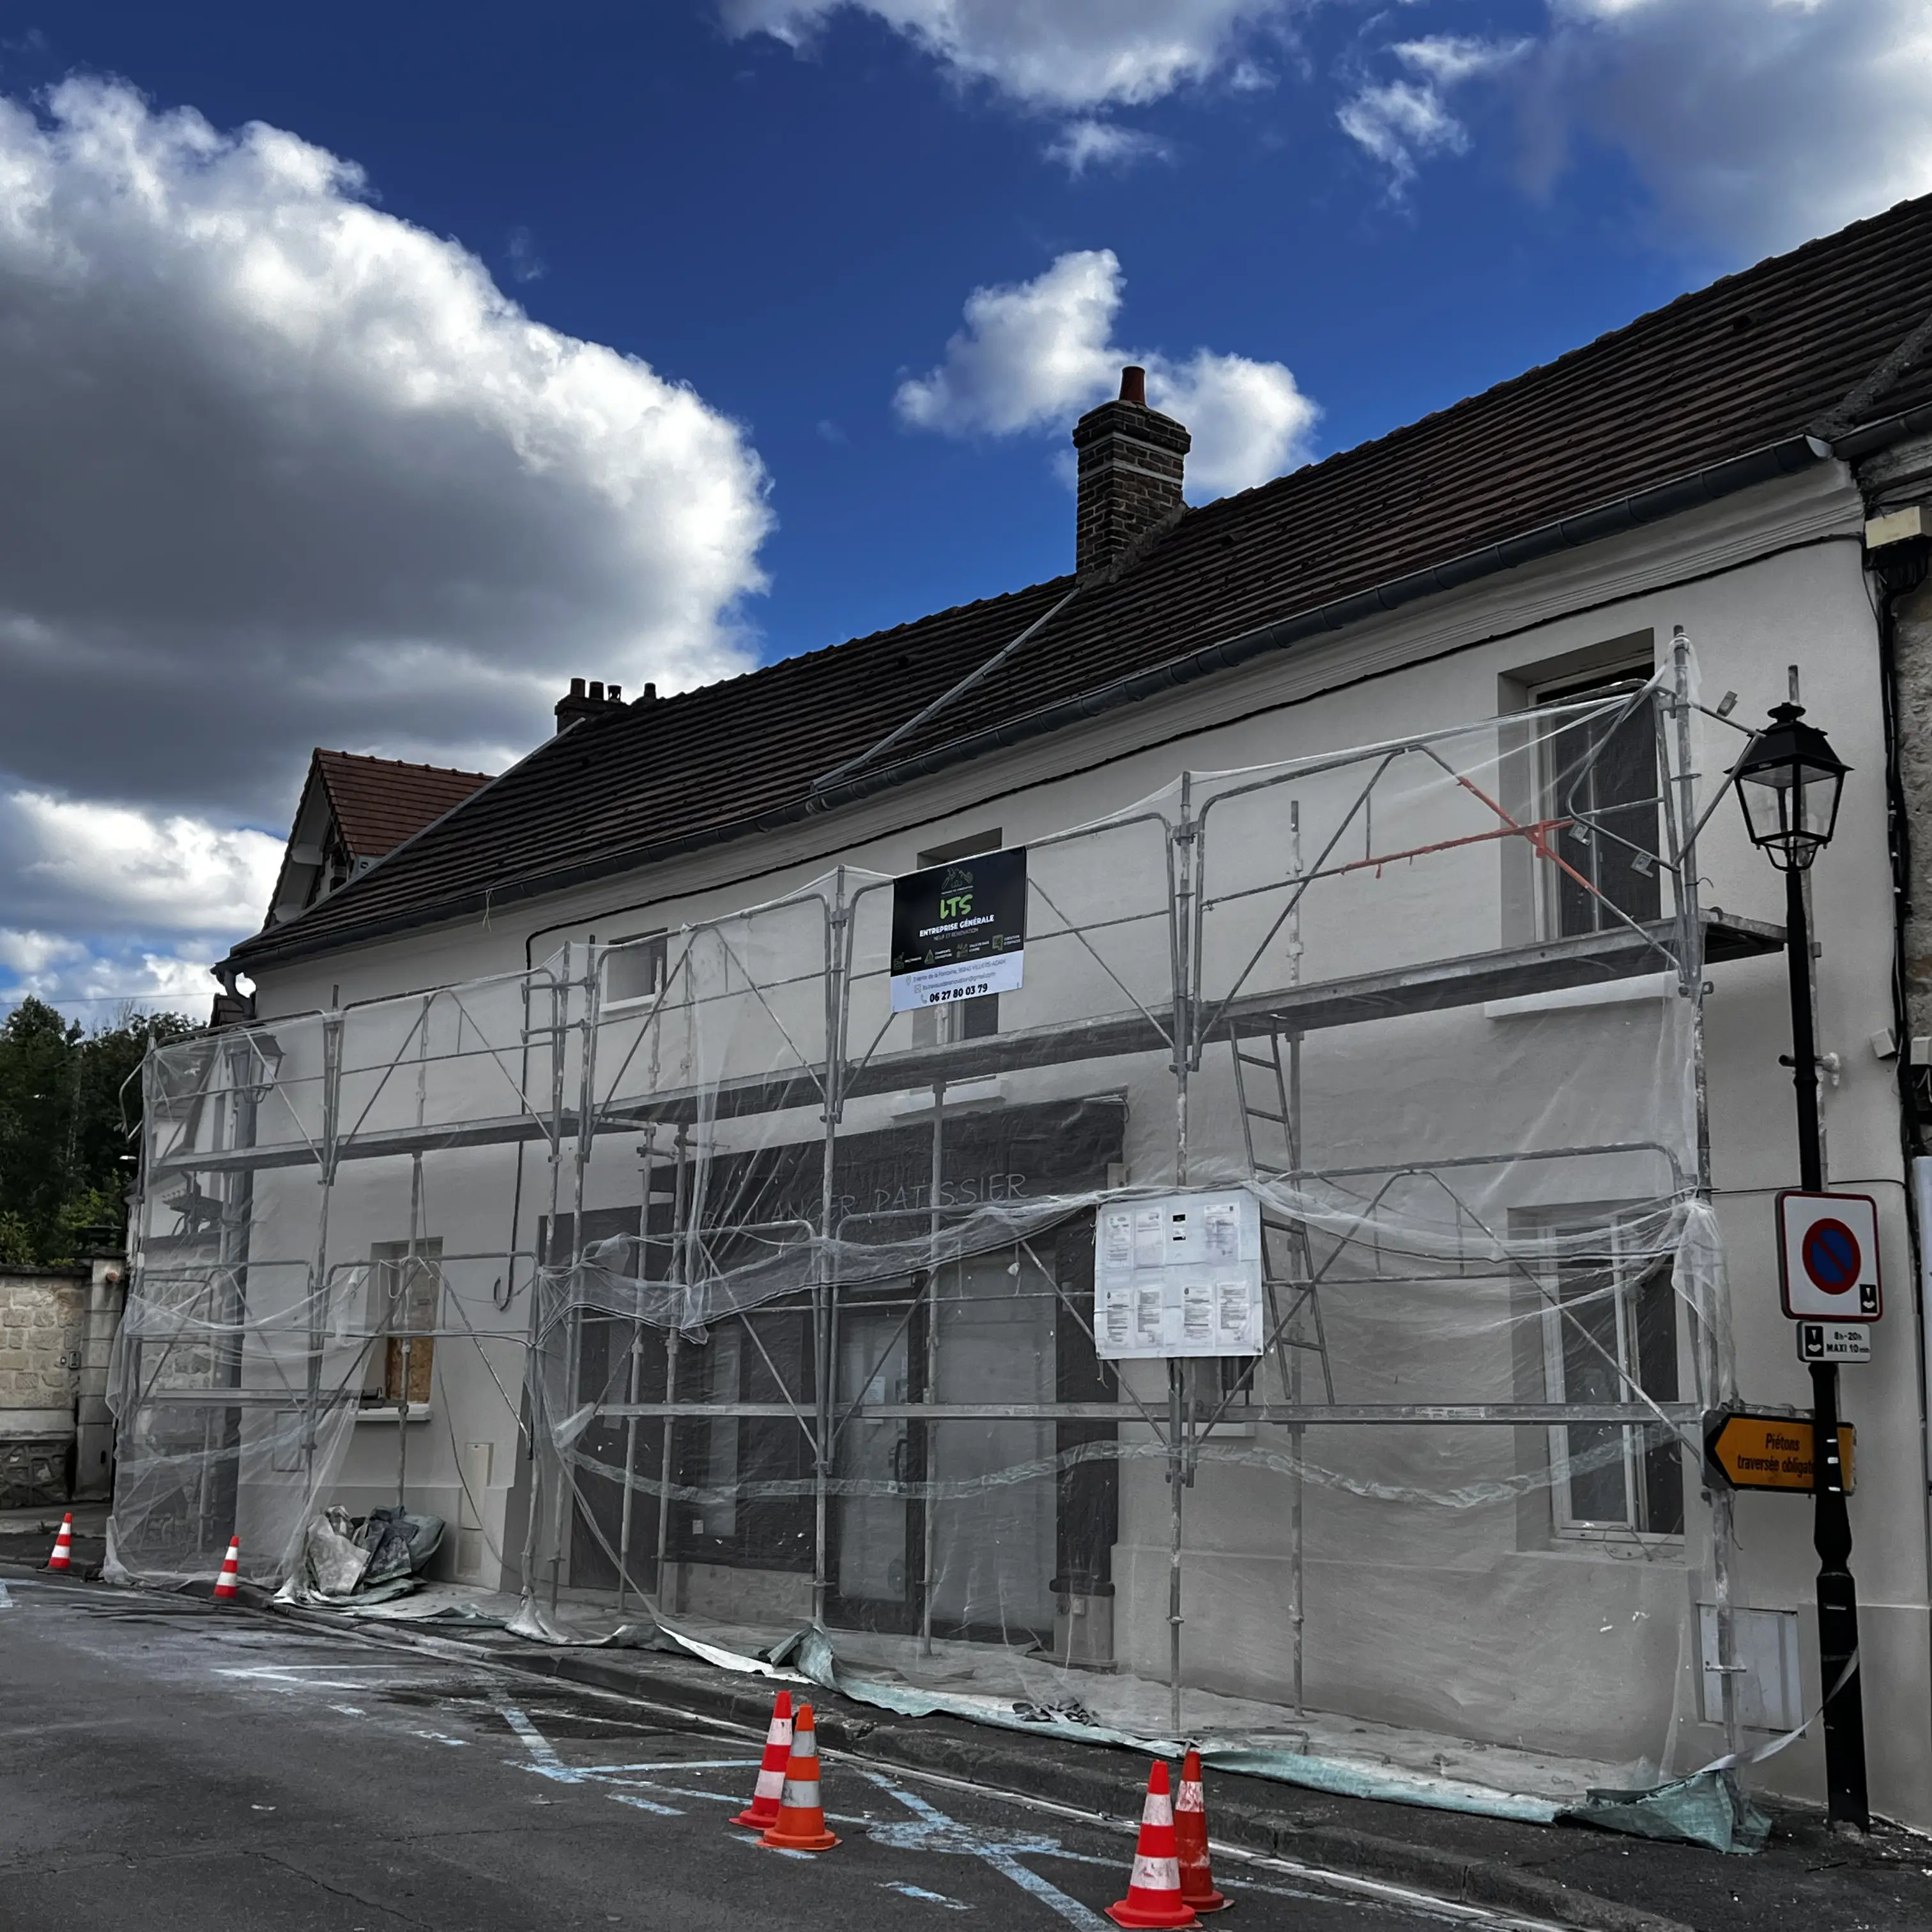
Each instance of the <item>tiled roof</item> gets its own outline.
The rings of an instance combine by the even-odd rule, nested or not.
[[[355,859],[381,858],[488,783],[490,776],[317,748],[314,763],[328,797],[344,843]]]
[[[1094,583],[994,673],[891,752],[895,761],[935,754],[1127,679],[1687,478],[1746,454],[1796,441],[1880,420],[1932,399],[1932,360],[1912,338],[1932,315],[1932,197],[1923,198],[1729,278],[1487,392],[1270,484],[1188,512],[1113,580]],[[1072,587],[1063,578],[584,723],[544,746],[402,852],[292,922],[237,948],[238,962],[352,942],[364,933],[474,912],[488,903],[631,868],[664,848],[751,830],[764,814],[799,811],[815,778],[874,744],[998,652]]]

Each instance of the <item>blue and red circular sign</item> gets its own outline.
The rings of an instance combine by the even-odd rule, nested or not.
[[[1850,1292],[1859,1282],[1863,1259],[1859,1242],[1851,1228],[1841,1220],[1825,1217],[1811,1223],[1805,1231],[1802,1245],[1801,1264],[1810,1282],[1825,1294],[1838,1295]]]

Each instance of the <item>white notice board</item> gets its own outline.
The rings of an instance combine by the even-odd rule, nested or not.
[[[1096,1248],[1094,1327],[1098,1354],[1109,1360],[1254,1354],[1263,1346],[1264,1306],[1260,1210],[1257,1198],[1244,1189],[1230,1189],[1103,1202],[1099,1210]]]

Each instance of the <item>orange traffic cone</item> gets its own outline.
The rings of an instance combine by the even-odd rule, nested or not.
[[[64,1515],[46,1568],[51,1571],[64,1572],[70,1568],[73,1518],[70,1512]]]
[[[808,1703],[799,1709],[784,1779],[777,1822],[762,1834],[760,1843],[775,1848],[794,1850],[820,1851],[833,1847],[839,1840],[826,1829],[820,1796],[819,1772],[812,1709]]]
[[[777,1693],[753,1799],[748,1807],[731,1818],[730,1823],[762,1832],[775,1826],[778,1820],[794,1732],[790,1693],[783,1690]]]
[[[1123,1928],[1168,1929],[1194,1926],[1198,1921],[1181,1894],[1168,1768],[1164,1760],[1156,1760],[1152,1765],[1128,1892],[1126,1898],[1106,1908],[1107,1916]]]
[[[1186,1753],[1174,1807],[1174,1828],[1181,1895],[1185,1904],[1198,1914],[1223,1910],[1230,1902],[1214,1886],[1211,1868],[1202,1769],[1198,1750],[1190,1747]]]
[[[238,1595],[239,1536],[234,1536],[231,1540],[212,1592],[213,1599],[217,1601],[232,1600]]]

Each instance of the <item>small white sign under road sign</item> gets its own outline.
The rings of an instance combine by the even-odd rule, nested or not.
[[[1844,1323],[1874,1322],[1882,1315],[1876,1204],[1870,1196],[1785,1190],[1777,1196],[1782,1299],[1784,1313],[1795,1320]]]
[[[1800,1322],[1796,1327],[1798,1358],[1803,1362],[1869,1362],[1873,1356],[1870,1326],[1865,1324]]]

